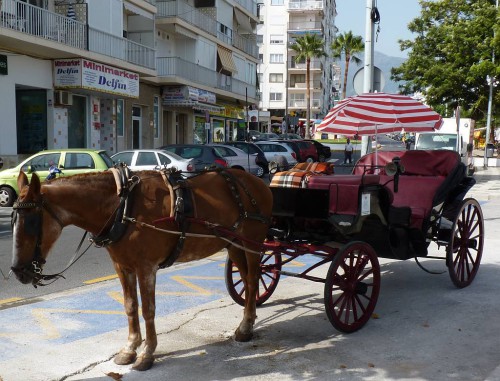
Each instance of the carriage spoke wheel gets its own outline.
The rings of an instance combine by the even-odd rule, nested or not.
[[[259,306],[269,299],[276,288],[280,277],[280,272],[282,263],[281,254],[263,254],[261,258],[260,271],[258,286],[258,292],[256,298],[256,305]],[[228,256],[225,267],[225,279],[226,287],[232,299],[241,306],[244,306],[245,302],[245,286],[239,270],[232,260]]]
[[[363,327],[370,318],[375,308],[380,290],[380,268],[377,256],[373,248],[365,242],[351,242],[340,249],[329,268],[325,284],[324,296],[325,309],[330,322],[337,330],[348,333],[353,332]]]
[[[484,222],[481,207],[475,199],[468,198],[462,201],[457,215],[452,227],[452,232],[446,255],[447,264],[450,276],[452,281],[456,287],[461,288],[468,286],[474,279],[478,271],[482,255],[484,240]]]

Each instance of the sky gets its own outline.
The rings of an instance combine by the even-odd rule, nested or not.
[[[407,52],[402,52],[397,41],[400,39],[413,39],[412,33],[407,28],[408,23],[420,15],[420,6],[417,0],[374,0],[380,15],[380,34],[375,39],[375,50],[386,55],[407,58]],[[366,22],[366,8],[367,0],[336,0],[337,15],[335,21],[340,34],[351,30],[354,35],[360,35],[365,39],[366,30],[365,26]],[[374,26],[376,31],[377,25]]]

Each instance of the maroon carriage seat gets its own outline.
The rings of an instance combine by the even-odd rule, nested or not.
[[[380,184],[385,185],[391,195],[393,207],[407,207],[411,208],[410,227],[421,229],[424,221],[429,217],[433,207],[445,201],[448,192],[459,184],[465,176],[465,167],[461,162],[459,154],[453,151],[445,150],[434,150],[430,151],[420,150],[409,150],[405,151],[382,151],[368,154],[359,159],[353,170],[354,175],[378,173]],[[404,171],[399,177],[398,192],[394,192],[394,176],[387,175],[383,167],[395,157],[400,157]]]

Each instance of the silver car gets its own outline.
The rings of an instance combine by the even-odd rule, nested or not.
[[[255,144],[257,144],[265,154],[266,158],[269,162],[280,162],[280,157],[284,157],[290,167],[297,163],[297,155],[290,146],[284,143],[272,141],[256,141]]]
[[[193,159],[185,159],[174,153],[162,150],[154,149],[138,149],[134,150],[128,150],[119,152],[111,156],[111,159],[116,163],[124,163],[132,170],[150,170],[166,168],[175,168],[182,171],[184,175],[189,176],[195,171],[195,167],[193,163]]]
[[[242,169],[247,171],[257,176],[259,175],[262,170],[260,166],[257,163],[257,153],[250,153],[248,154],[242,150],[233,146],[226,145],[222,144],[207,144],[214,148],[217,152],[227,160],[229,168],[233,168]]]

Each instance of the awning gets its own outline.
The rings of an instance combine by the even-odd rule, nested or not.
[[[123,2],[123,5],[125,9],[137,15],[139,15],[150,19],[154,19],[154,15],[151,13],[133,4],[127,2]]]
[[[218,53],[223,69],[228,71],[234,74],[237,73],[237,69],[232,56],[232,52],[229,50],[223,47],[218,45],[217,48]]]
[[[253,33],[253,29],[251,24],[250,22],[250,18],[237,8],[232,8],[234,9],[234,13],[238,26],[238,32],[245,34],[248,33]]]

